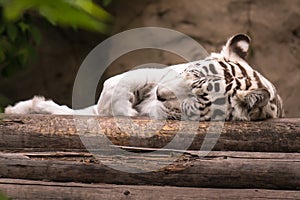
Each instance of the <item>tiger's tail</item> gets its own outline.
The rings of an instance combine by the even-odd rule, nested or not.
[[[13,106],[7,106],[5,109],[5,114],[41,114],[62,115],[95,115],[97,114],[97,110],[95,105],[79,110],[75,110],[65,105],[60,105],[51,100],[46,100],[45,97],[39,96],[35,96],[31,99],[27,100],[18,102]]]

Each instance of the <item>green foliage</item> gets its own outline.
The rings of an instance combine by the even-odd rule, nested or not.
[[[27,65],[36,54],[35,46],[41,41],[41,35],[39,30],[33,23],[32,16],[40,15],[49,21],[54,26],[67,26],[72,27],[75,29],[79,28],[91,31],[95,31],[105,34],[109,34],[113,21],[113,17],[100,6],[91,0],[0,0],[0,77],[11,77],[17,70],[22,68]],[[8,102],[7,99],[0,94],[0,113],[3,112],[3,106]],[[110,4],[112,0],[101,0],[102,5],[106,6]]]
[[[110,25],[113,21],[113,17],[101,7],[93,2],[92,0],[0,0],[0,5],[4,6],[4,16],[9,20],[15,20],[20,18],[25,11],[30,10],[36,11],[40,15],[44,17],[51,23],[55,25],[71,26],[75,28],[81,28],[108,34],[110,29]],[[105,4],[110,3],[109,1],[105,1]]]
[[[5,77],[9,77],[14,74],[15,71],[27,65],[28,61],[36,54],[34,46],[40,42],[41,36],[38,29],[34,25],[31,21],[30,17],[26,16],[14,22],[7,21],[0,16],[0,71],[1,75]]]
[[[102,0],[102,2],[103,6],[107,6],[113,1],[111,0]]]
[[[11,76],[14,72],[28,64],[31,58],[33,58],[36,53],[34,47],[40,42],[41,38],[40,32],[33,23],[31,15],[36,13],[44,17],[53,25],[70,26],[74,28],[80,28],[92,31],[100,32],[105,34],[109,33],[113,19],[113,17],[101,7],[93,2],[92,0],[0,0],[0,72],[2,76],[7,77]],[[110,0],[103,0],[101,4],[107,5],[112,1]]]

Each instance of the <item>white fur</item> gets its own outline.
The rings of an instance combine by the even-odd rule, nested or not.
[[[191,95],[197,96],[203,88],[195,88],[192,90],[186,85],[192,83],[195,79],[187,77],[182,77],[180,74],[190,66],[195,67],[194,63],[203,62],[207,67],[212,60],[222,61],[239,62],[249,73],[253,70],[244,59],[237,54],[241,53],[230,47],[232,37],[228,41],[220,53],[213,53],[205,60],[176,65],[160,69],[152,68],[146,68],[130,71],[110,78],[104,82],[104,87],[97,104],[81,110],[74,110],[64,105],[59,105],[51,100],[47,100],[43,97],[37,96],[30,100],[22,101],[13,106],[9,106],[5,109],[5,113],[10,114],[27,114],[36,113],[62,115],[89,115],[112,116],[147,116],[159,119],[167,117],[166,106],[162,101],[158,100],[159,91],[168,96],[169,104],[171,108],[178,108],[178,102],[183,102],[190,105],[189,100],[192,101]],[[248,91],[237,91],[237,95],[233,97],[230,107],[233,108],[233,120],[250,120],[250,116],[247,110],[241,106],[241,101]],[[270,92],[271,100],[277,95],[273,85],[266,79],[258,73],[264,85]],[[247,52],[249,48],[249,43],[245,41],[237,41],[236,45],[243,51]],[[269,103],[264,108],[265,113],[269,113],[269,116],[276,117],[275,112],[272,112]],[[212,76],[216,77],[223,72],[223,68],[217,69],[218,75],[214,74],[205,74],[208,76]],[[139,95],[146,89],[146,97],[139,101]],[[226,84],[224,78],[222,85]],[[205,83],[202,87],[206,88]]]
[[[151,92],[150,98],[143,102],[139,107],[141,111],[139,114],[133,107],[130,101],[133,91],[137,90],[137,88],[148,83],[152,83],[168,87],[174,92],[178,91],[178,87],[180,88],[181,79],[176,77],[188,67],[192,63],[186,63],[168,67],[163,69],[149,68],[139,69],[131,71],[112,77],[105,81],[103,89],[97,104],[81,110],[74,110],[64,105],[59,105],[51,100],[46,100],[44,97],[36,96],[29,100],[19,102],[13,106],[9,106],[5,108],[5,114],[38,114],[70,115],[74,114],[79,115],[122,116],[130,116],[147,115],[155,118],[159,118],[163,117],[163,107],[161,102],[157,101],[156,96],[156,86]],[[165,82],[169,84],[168,86]]]
[[[160,85],[168,88],[175,93],[179,97],[186,94],[186,90],[179,90],[184,87],[184,82],[180,77],[180,73],[185,69],[192,63],[186,63],[184,64],[176,65],[161,69],[149,68],[133,70],[113,77],[105,81],[102,93],[97,104],[97,111],[99,115],[106,116],[151,116],[157,118],[161,118],[163,114],[163,109],[162,103],[157,100],[156,93],[157,87],[153,88],[150,93],[150,97],[141,103],[138,107],[140,112],[134,109],[130,100],[134,96],[133,92],[137,90],[142,86],[147,84],[151,84]],[[181,91],[184,93],[179,93]]]
[[[237,47],[238,46],[245,52],[247,52],[249,48],[249,43],[245,41],[240,41],[237,43]]]

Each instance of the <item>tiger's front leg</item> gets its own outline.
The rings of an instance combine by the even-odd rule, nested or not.
[[[132,90],[129,87],[124,81],[121,81],[123,77],[123,73],[122,75],[115,76],[105,81],[103,89],[98,102],[97,105],[97,110],[99,115],[102,116],[137,116],[138,114],[137,110],[134,109],[133,106],[134,95]]]
[[[120,75],[115,76],[105,81],[103,90],[99,99],[97,107],[98,107],[98,114],[102,116],[138,116],[142,115],[145,116],[149,116],[150,111],[146,108],[150,107],[147,105],[153,101],[153,90],[161,77],[161,73],[164,74],[165,70],[155,69],[139,69],[124,73]]]

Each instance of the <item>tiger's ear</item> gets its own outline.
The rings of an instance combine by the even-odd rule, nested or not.
[[[247,91],[240,91],[242,92],[238,93],[238,97],[240,100],[241,101],[241,105],[245,107],[247,110],[251,110],[257,108],[264,107],[269,102],[270,98],[270,93],[265,89],[255,89],[257,90]]]
[[[241,59],[245,59],[246,56],[250,45],[250,37],[245,34],[239,34],[232,36],[227,42],[225,46],[223,48],[221,52],[225,58],[226,59],[231,61],[235,61]]]

